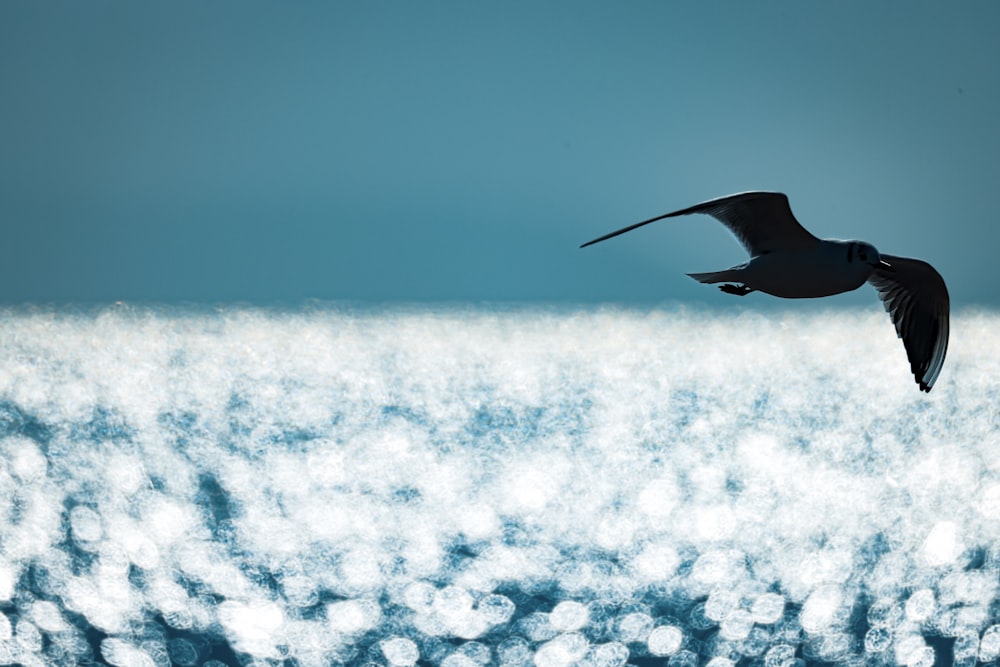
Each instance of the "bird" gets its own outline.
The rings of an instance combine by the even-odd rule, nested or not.
[[[918,259],[882,254],[870,243],[854,240],[819,239],[805,229],[793,215],[787,195],[779,192],[747,191],[713,199],[636,223],[592,240],[579,246],[584,248],[663,219],[699,213],[711,216],[727,227],[742,244],[751,257],[747,262],[721,271],[687,274],[695,280],[707,284],[723,283],[718,287],[729,295],[744,296],[756,291],[783,298],[808,298],[823,297],[855,290],[866,282],[874,287],[904,346],[913,376],[921,391],[930,392],[941,371],[948,347],[950,302],[947,287],[941,275],[928,263]]]

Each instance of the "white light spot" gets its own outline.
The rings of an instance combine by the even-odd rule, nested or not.
[[[676,549],[669,545],[663,544],[649,544],[635,558],[634,565],[639,575],[647,580],[654,581],[666,579],[674,574],[681,561]]]
[[[754,623],[752,616],[748,611],[741,609],[735,609],[730,612],[722,621],[720,625],[720,635],[727,640],[736,641],[744,639],[749,635]]]
[[[943,566],[953,563],[962,551],[962,547],[959,541],[957,525],[951,521],[943,521],[935,524],[925,539],[922,549],[922,553],[927,563],[932,566]]]
[[[930,589],[925,588],[914,592],[907,601],[905,607],[905,614],[908,619],[915,622],[922,622],[930,618],[934,611],[936,606],[936,602],[934,592]]]
[[[403,637],[391,637],[381,641],[379,645],[383,654],[392,666],[397,667],[410,667],[416,663],[419,658],[419,651],[417,645],[410,639]]]
[[[145,513],[145,524],[150,530],[150,537],[159,544],[170,544],[176,542],[190,527],[192,520],[192,513],[187,511],[176,502],[167,498],[159,498],[151,503]]]
[[[918,635],[904,635],[896,638],[894,643],[895,655],[897,663],[909,667],[930,667],[926,662],[929,649],[933,657],[933,650],[928,647],[923,637]]]
[[[653,627],[653,618],[647,614],[639,612],[626,614],[618,622],[618,639],[624,643],[635,642],[646,642]]]
[[[589,643],[581,633],[570,633],[560,635],[545,643],[535,652],[534,661],[536,667],[567,667],[574,664],[587,654]]]
[[[812,593],[806,601],[800,614],[800,621],[803,629],[811,633],[821,633],[828,629],[835,621],[841,605],[841,593],[839,587],[824,586]]]
[[[477,605],[477,610],[482,619],[489,625],[497,625],[505,623],[510,620],[515,611],[515,605],[510,599],[503,595],[493,594],[485,597],[480,600]]]
[[[758,596],[754,601],[751,608],[751,614],[754,622],[762,624],[771,624],[777,622],[784,615],[785,600],[782,595],[774,593],[765,593]]]
[[[1000,625],[992,625],[984,631],[979,644],[978,659],[982,662],[987,662],[995,660],[1000,656]]]
[[[225,628],[235,647],[239,650],[261,658],[273,658],[279,656],[276,644],[278,639],[277,635],[284,623],[284,614],[277,604],[267,601],[253,601],[245,603],[226,600],[218,606],[219,620]]]
[[[624,667],[627,663],[629,656],[629,650],[625,645],[619,642],[610,642],[593,646],[580,664],[590,667]]]
[[[675,626],[669,625],[667,626],[659,626],[653,629],[648,638],[647,644],[650,651],[653,655],[660,656],[669,656],[674,654],[680,649],[683,639],[683,634],[681,630]]]
[[[5,602],[11,599],[14,593],[15,575],[10,566],[0,561],[0,602]]]
[[[706,667],[733,667],[735,663],[731,659],[724,657],[720,656],[716,656],[710,660],[706,663]]]
[[[81,505],[77,505],[71,510],[69,515],[71,531],[75,539],[84,542],[91,542],[100,539],[102,535],[102,528],[100,515],[96,512],[88,507]]]
[[[586,625],[589,619],[589,613],[585,605],[575,601],[565,601],[560,603],[554,608],[550,614],[550,621],[553,627],[562,632],[569,632],[581,629]]]
[[[445,658],[441,663],[441,667],[480,667],[479,664],[470,657],[462,653],[453,653]]]
[[[68,630],[70,626],[63,617],[57,605],[50,601],[37,601],[32,604],[31,611],[31,618],[40,629],[49,632],[62,632]]]
[[[497,648],[497,654],[500,665],[507,667],[518,667],[528,664],[531,660],[533,655],[530,646],[526,640],[518,636],[511,636],[501,642]]]
[[[28,482],[35,480],[45,475],[48,465],[45,457],[34,442],[25,438],[15,438],[7,440],[6,447],[13,451],[10,463],[11,472],[23,481]]]
[[[101,641],[101,654],[108,663],[116,667],[156,667],[156,663],[145,651],[125,641],[115,638],[107,638]]]
[[[716,588],[709,596],[705,603],[704,612],[706,617],[716,622],[720,622],[728,615],[738,607],[740,602],[740,596],[732,590],[724,588]]]
[[[435,596],[437,591],[434,586],[428,583],[419,581],[408,584],[403,593],[403,600],[407,607],[418,612],[429,612],[434,602]]]
[[[638,495],[637,504],[639,511],[652,517],[661,519],[669,515],[677,503],[678,493],[676,481],[669,478],[651,480],[643,488]]]
[[[732,584],[746,572],[742,563],[743,559],[740,553],[728,551],[709,551],[699,556],[695,563],[691,576],[694,581],[706,587],[714,587],[720,584]]]
[[[882,652],[889,648],[892,642],[892,633],[887,627],[871,627],[865,635],[865,650],[870,653],[877,653]]]
[[[500,527],[500,523],[495,511],[487,505],[479,503],[475,503],[456,509],[456,520],[462,533],[470,540],[484,540],[495,536]]]
[[[715,504],[707,507],[699,508],[695,511],[694,517],[697,533],[700,540],[711,541],[727,540],[731,537],[737,525],[736,520],[731,509],[727,505]]]
[[[791,667],[795,662],[795,647],[788,644],[776,644],[769,649],[765,655],[764,662],[765,667]]]
[[[105,472],[106,477],[111,486],[123,494],[130,495],[136,491],[143,484],[147,481],[140,462],[135,457],[119,454],[111,457]]]
[[[354,635],[368,630],[374,627],[381,619],[381,613],[379,605],[373,601],[362,599],[351,599],[328,604],[326,608],[327,623],[331,629],[337,632],[349,635]]]

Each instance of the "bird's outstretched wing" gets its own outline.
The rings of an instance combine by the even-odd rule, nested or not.
[[[818,239],[802,227],[792,213],[787,196],[781,193],[753,191],[741,193],[706,201],[687,208],[655,217],[615,231],[583,244],[582,248],[616,236],[661,219],[695,213],[703,213],[711,216],[724,224],[741,242],[751,257],[777,251],[802,249],[818,243]]]
[[[876,269],[868,280],[876,289],[895,326],[898,336],[903,342],[912,371],[921,390],[928,393],[938,377],[946,355],[949,336],[949,297],[944,280],[930,264],[919,260],[881,254],[881,258],[895,270]]]

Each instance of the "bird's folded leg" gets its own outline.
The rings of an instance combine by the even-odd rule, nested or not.
[[[724,284],[719,286],[719,289],[726,293],[741,296],[745,296],[754,290],[745,285]]]

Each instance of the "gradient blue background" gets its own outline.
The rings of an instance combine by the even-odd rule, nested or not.
[[[994,199],[1000,171],[1000,39],[1000,5],[995,2],[936,3],[666,2],[636,3],[180,2],[162,3],[100,2],[0,2],[0,299],[3,303],[93,301],[299,303],[310,298],[361,301],[691,301],[731,305],[733,298],[685,278],[683,272],[721,269],[744,260],[743,251],[720,225],[704,216],[655,225],[583,251],[578,244],[640,219],[740,190],[771,189],[788,192],[797,217],[816,235],[869,240],[885,252],[927,258],[945,275],[955,304],[998,305],[991,269],[1000,240]],[[841,302],[875,302],[874,292],[864,289]]]

